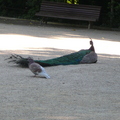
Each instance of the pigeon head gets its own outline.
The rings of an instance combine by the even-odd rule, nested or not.
[[[29,57],[28,58],[28,63],[29,65],[33,63],[34,63],[34,62],[33,58]]]

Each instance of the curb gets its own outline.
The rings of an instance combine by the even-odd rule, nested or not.
[[[40,25],[40,22],[36,20],[20,19],[18,18],[5,17],[1,17],[0,15],[0,23],[13,24],[15,24],[20,25],[18,24],[23,25]]]
[[[21,25],[27,25],[36,26],[40,26],[40,21],[36,20],[21,19],[17,18],[5,17],[0,16],[0,23],[12,24]],[[71,27],[82,28],[86,28],[87,30],[87,26],[85,25],[76,25],[72,24],[74,25],[62,23],[52,22],[48,22],[50,23],[44,26],[52,26],[56,27],[54,26],[59,27],[57,26],[61,27],[59,26],[64,27]],[[93,26],[92,30],[93,29],[101,30],[116,31],[120,31],[120,28],[111,28],[107,27]]]

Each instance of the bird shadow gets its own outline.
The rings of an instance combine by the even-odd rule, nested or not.
[[[39,78],[42,79],[47,79],[44,77],[37,76],[31,75],[26,77],[37,79]]]

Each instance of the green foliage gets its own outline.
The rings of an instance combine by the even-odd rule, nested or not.
[[[117,23],[118,23],[117,26],[116,25],[116,24],[113,25],[117,27],[120,27],[120,4],[117,3],[117,4],[114,9],[114,21],[112,22]]]
[[[39,0],[27,0],[26,4],[27,8],[28,12],[27,10],[27,16],[26,14],[24,18],[32,19],[37,11],[39,11],[40,4]]]
[[[17,17],[22,18],[26,18],[30,19],[34,18],[34,16],[37,10],[38,12],[39,8],[39,4],[40,4],[39,0],[0,0],[0,15],[2,16]]]
[[[108,18],[113,20],[109,22],[112,22],[110,23],[112,28],[113,27],[120,27],[120,21],[119,23],[120,19],[120,2],[113,1],[112,4],[110,1],[108,4]],[[111,11],[111,3],[113,6],[112,13]]]
[[[72,4],[72,0],[67,0],[68,5],[69,4]],[[78,0],[74,0],[74,4],[78,4]]]

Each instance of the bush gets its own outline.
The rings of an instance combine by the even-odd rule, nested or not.
[[[30,19],[34,18],[34,16],[37,10],[38,12],[39,8],[39,0],[0,0],[0,15],[2,16],[15,17],[22,18],[26,18]]]
[[[113,11],[111,14],[111,3],[109,1],[108,6],[108,10],[109,10],[107,15],[108,15],[109,20],[108,24],[109,23],[111,27],[120,27],[120,21],[119,23],[120,19],[120,3],[119,2],[115,2],[115,0],[112,4],[113,4]]]

